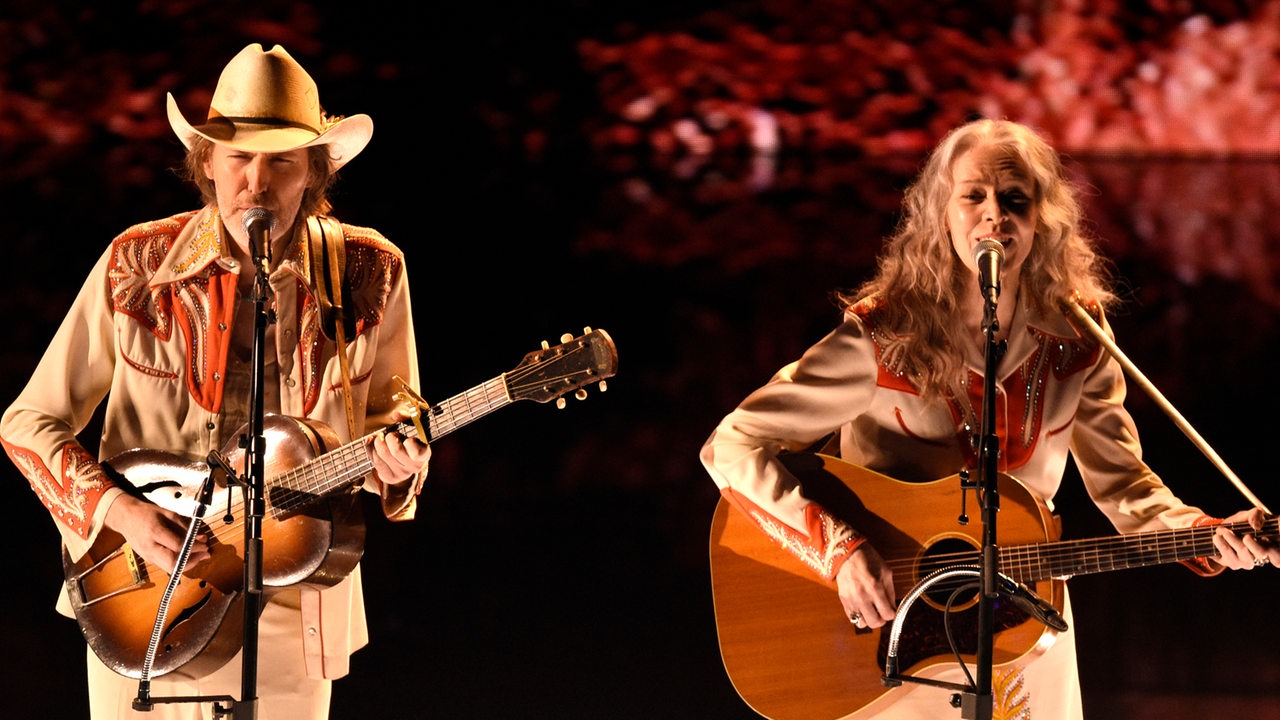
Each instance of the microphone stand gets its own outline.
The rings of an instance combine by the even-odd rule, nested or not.
[[[984,293],[984,310],[983,329],[986,337],[984,381],[977,485],[983,523],[980,569],[980,591],[978,609],[977,666],[974,693],[961,696],[961,717],[976,720],[991,720],[993,711],[992,677],[994,630],[994,603],[999,594],[999,578],[997,532],[997,515],[999,510],[998,465],[999,444],[995,431],[995,406],[997,365],[1001,352],[996,337],[999,330],[995,296],[999,290],[992,294]]]
[[[265,460],[264,359],[267,326],[275,320],[267,306],[269,291],[270,231],[261,234],[250,232],[249,236],[255,271],[252,297],[255,307],[254,335],[251,360],[250,396],[252,404],[248,434],[239,440],[245,451],[246,478],[245,528],[244,614],[241,699],[238,706],[247,708],[247,714],[236,716],[245,720],[253,720],[257,715],[257,685],[259,622],[263,596],[263,556],[262,523],[265,512]]]
[[[997,367],[1004,352],[1004,341],[997,341],[999,326],[997,314],[1000,246],[992,241],[990,249],[980,246],[974,262],[991,264],[989,273],[979,272],[984,305],[982,327],[985,338],[983,387],[977,479],[972,481],[967,471],[961,473],[962,493],[974,488],[978,495],[983,523],[980,553],[977,563],[943,567],[933,572],[914,588],[900,605],[891,629],[882,682],[886,687],[899,686],[905,680],[959,691],[951,698],[951,706],[961,708],[961,717],[970,720],[992,720],[994,711],[993,677],[995,620],[995,604],[1003,594],[1029,616],[1060,632],[1069,629],[1057,609],[1015,579],[1000,573],[997,537],[997,518],[1000,507],[998,464],[1000,448],[996,430]],[[964,575],[976,576],[976,582],[965,584],[959,588],[979,587],[976,659],[976,680],[960,662],[970,682],[963,684],[899,674],[897,650],[909,607],[933,584]],[[962,504],[960,524],[968,523]]]
[[[275,318],[267,306],[269,295],[270,230],[263,231],[246,223],[255,275],[252,292],[255,314],[250,387],[251,409],[248,434],[241,436],[239,444],[245,451],[245,476],[239,477],[216,449],[207,456],[211,472],[202,491],[200,508],[189,529],[173,579],[176,583],[213,488],[215,474],[226,474],[229,482],[240,484],[245,492],[245,560],[243,586],[245,591],[242,649],[242,686],[240,701],[224,696],[169,697],[157,698],[150,696],[149,668],[145,668],[133,706],[136,711],[150,711],[156,702],[196,702],[213,701],[213,718],[231,717],[243,720],[255,720],[257,716],[257,673],[259,625],[263,594],[263,557],[262,524],[265,513],[265,422],[264,391],[266,328]],[[230,706],[221,705],[223,700],[229,700]],[[148,660],[154,651],[154,645],[148,655]]]

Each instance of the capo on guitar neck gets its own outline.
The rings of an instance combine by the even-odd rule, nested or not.
[[[430,436],[422,424],[421,419],[422,410],[430,407],[428,403],[415,391],[411,388],[409,384],[398,375],[393,375],[393,379],[401,385],[401,390],[394,395],[395,400],[409,404],[408,413],[417,431],[418,437],[424,441],[429,441]]]

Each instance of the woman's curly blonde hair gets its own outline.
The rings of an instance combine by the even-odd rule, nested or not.
[[[956,253],[948,233],[947,210],[956,159],[976,146],[992,147],[1020,158],[1035,182],[1034,200],[1039,210],[1034,242],[1020,275],[1020,295],[1044,314],[1056,311],[1073,296],[1085,307],[1110,308],[1118,299],[1111,288],[1108,264],[1081,229],[1082,212],[1076,188],[1067,176],[1059,154],[1033,130],[1021,124],[1004,120],[981,119],[959,126],[947,134],[931,154],[917,178],[904,193],[901,220],[881,251],[875,275],[855,290],[836,294],[839,302],[847,308],[863,300],[874,304],[877,328],[893,333],[901,344],[898,366],[906,371],[923,395],[944,394],[963,369],[964,327],[956,321],[962,293],[972,292],[971,274]]]

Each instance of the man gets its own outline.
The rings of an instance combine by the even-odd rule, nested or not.
[[[362,151],[372,136],[372,120],[364,115],[336,119],[324,115],[313,78],[282,48],[251,44],[232,59],[221,73],[204,124],[191,125],[168,96],[168,120],[187,150],[186,169],[203,196],[204,208],[133,226],[115,238],[96,264],[28,384],[0,421],[0,441],[57,523],[70,562],[83,558],[105,532],[118,534],[141,566],[173,571],[187,536],[188,517],[130,493],[100,463],[134,447],[156,450],[193,462],[235,445],[252,425],[254,374],[262,363],[261,399],[266,410],[331,430],[341,444],[366,438],[369,472],[353,484],[380,496],[382,511],[393,520],[412,519],[431,452],[413,433],[375,432],[403,418],[397,376],[416,389],[418,372],[406,272],[401,251],[372,229],[331,223],[326,193],[339,169]],[[331,583],[302,583],[266,594],[258,629],[257,718],[327,718],[332,680],[348,672],[348,656],[368,641],[357,564]],[[241,655],[213,669],[194,661],[150,679],[150,697],[227,696],[242,700]],[[88,670],[92,718],[134,717],[140,682],[94,652],[92,636]],[[341,297],[323,295],[317,234],[342,244],[345,290]],[[210,704],[165,702],[135,716],[160,719],[209,717]],[[218,548],[207,529],[194,537],[184,569],[196,575]],[[106,404],[97,458],[76,439],[105,398]],[[259,303],[270,310],[260,357],[254,355]],[[268,236],[251,238],[243,218],[250,209],[269,227]],[[57,609],[70,616],[74,608],[65,586]],[[343,315],[324,314],[335,304]]]

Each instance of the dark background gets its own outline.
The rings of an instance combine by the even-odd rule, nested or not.
[[[611,333],[620,355],[618,376],[565,409],[520,402],[438,441],[418,520],[397,525],[373,519],[363,566],[372,639],[335,690],[333,717],[751,718],[720,663],[706,554],[716,492],[696,453],[720,416],[838,321],[828,293],[865,278],[904,186],[939,130],[987,107],[1037,122],[1066,150],[1104,249],[1116,262],[1130,302],[1114,320],[1122,348],[1266,505],[1280,506],[1269,466],[1276,391],[1279,138],[1265,131],[1280,85],[1262,85],[1254,114],[1213,121],[1203,107],[1193,123],[1170,109],[1164,131],[1151,130],[1150,105],[1136,102],[1140,65],[1179,57],[1201,37],[1217,48],[1242,27],[1265,27],[1276,3],[1211,3],[1124,11],[1072,31],[1077,15],[1049,4],[963,3],[464,3],[440,7],[179,1],[104,8],[18,0],[0,12],[0,226],[12,270],[3,298],[9,325],[0,398],[17,395],[93,262],[113,235],[132,223],[195,207],[197,196],[172,173],[182,154],[162,111],[166,90],[196,119],[225,62],[248,42],[281,43],[313,73],[331,114],[370,113],[377,127],[370,147],[342,172],[334,212],[345,221],[377,227],[407,253],[426,399],[439,402],[510,369],[542,342],[591,326]],[[1175,565],[1072,579],[1088,718],[1280,717],[1280,662],[1273,608],[1280,578],[1273,570],[1202,579]],[[12,521],[11,580],[0,607],[0,639],[11,662],[0,687],[3,717],[84,718],[83,644],[75,624],[52,611],[61,572],[56,531],[22,477],[6,463],[0,490]],[[1136,384],[1130,396],[1150,461],[1183,497],[1221,515],[1248,504]],[[778,152],[760,152],[697,103],[715,97],[731,116],[754,103],[805,124]],[[1020,73],[1045,54],[1094,73],[1058,114],[1043,109],[1062,87]],[[1110,532],[1071,477],[1057,500],[1070,537]],[[784,76],[790,52],[854,36],[874,47]],[[619,109],[654,86],[676,90],[663,113],[633,121]],[[710,148],[670,144],[679,118],[697,117]],[[729,57],[715,69],[674,52],[695,38]],[[1090,115],[1092,132],[1069,120]]]

